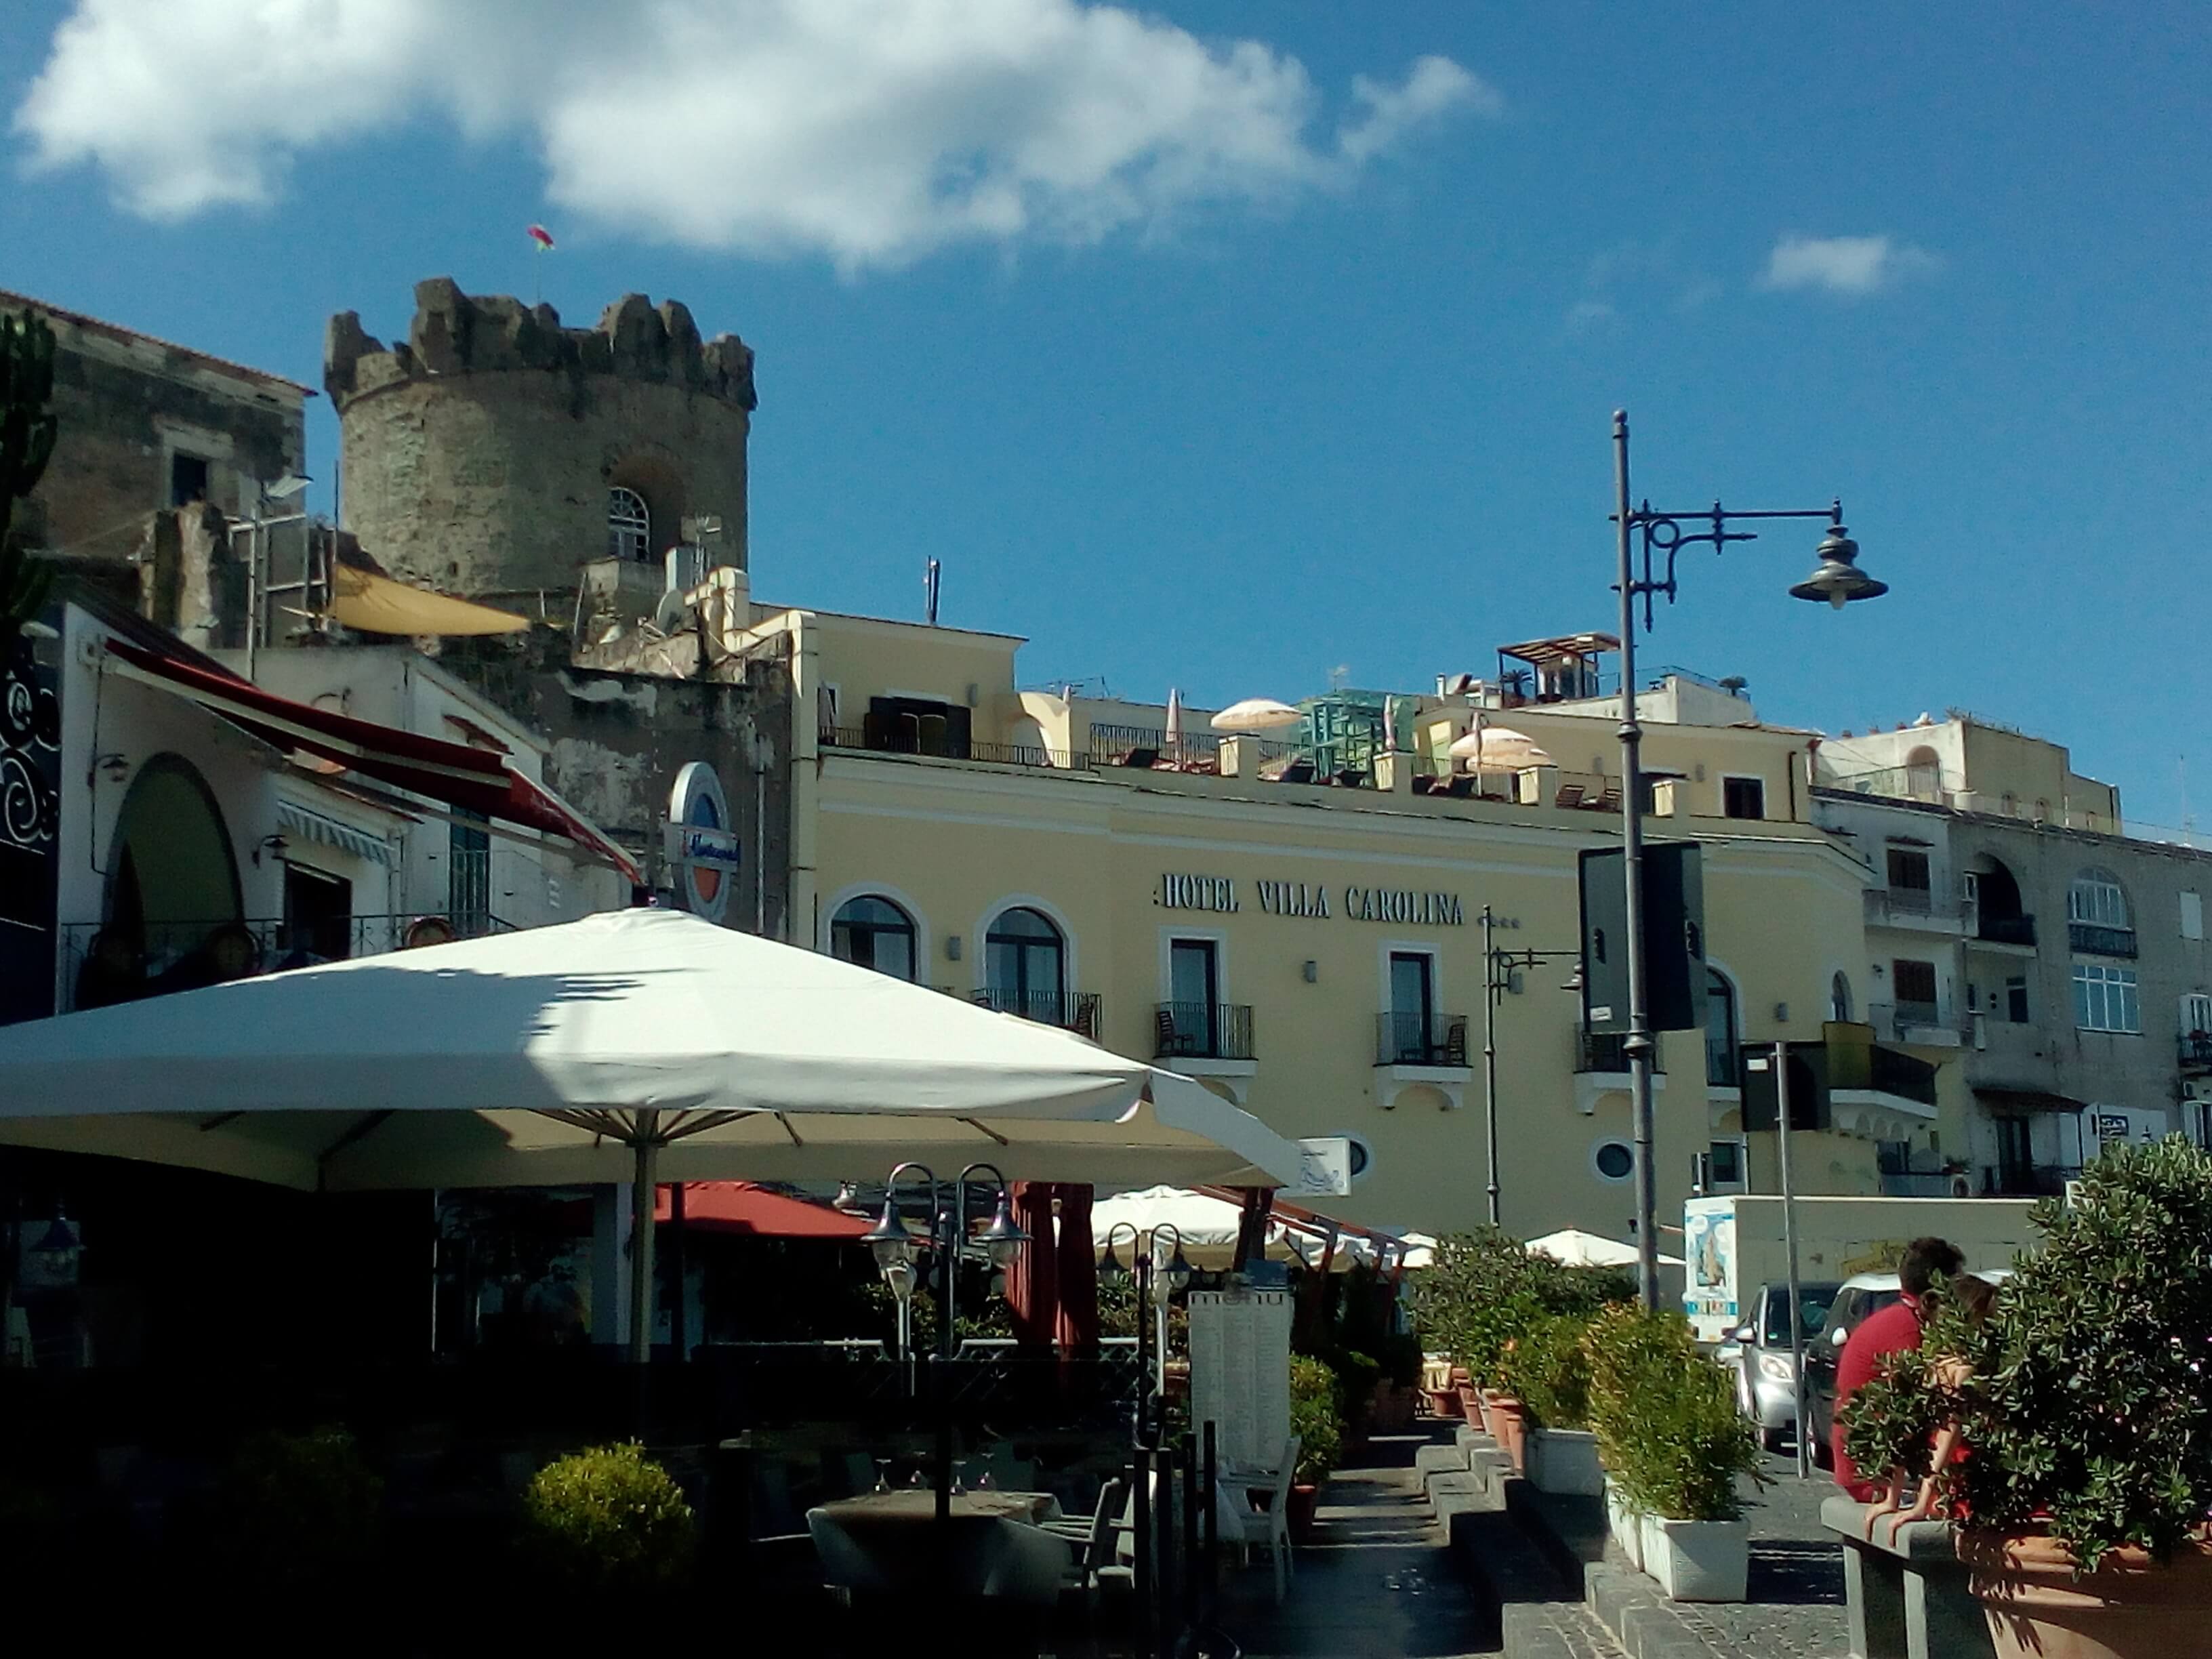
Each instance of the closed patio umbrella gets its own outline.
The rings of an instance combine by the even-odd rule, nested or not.
[[[945,1172],[985,1159],[1014,1179],[1083,1178],[1121,1184],[1164,1177],[1272,1183],[1297,1177],[1297,1148],[1191,1080],[1111,1054],[1068,1032],[1002,1015],[865,969],[672,911],[630,909],[553,927],[299,969],[0,1030],[0,1141],[166,1162],[320,1190],[634,1182],[640,1201],[632,1278],[650,1272],[653,1191],[660,1180],[836,1180],[919,1157]],[[646,1297],[634,1307],[633,1357],[646,1358]]]

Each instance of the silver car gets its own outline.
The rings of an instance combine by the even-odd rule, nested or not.
[[[1784,1282],[1759,1285],[1747,1301],[1740,1325],[1728,1332],[1715,1354],[1722,1364],[1737,1370],[1739,1407],[1759,1427],[1762,1444],[1777,1450],[1796,1423],[1796,1375],[1789,1321],[1788,1286]],[[1808,1346],[1825,1322],[1830,1305],[1842,1287],[1839,1281],[1799,1281],[1800,1337]]]

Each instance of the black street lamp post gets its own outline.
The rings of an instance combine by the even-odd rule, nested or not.
[[[1744,511],[1726,510],[1717,500],[1707,509],[1669,513],[1631,504],[1627,415],[1616,410],[1613,420],[1621,702],[1622,803],[1629,1028],[1624,1044],[1631,1076],[1639,1295],[1647,1309],[1658,1306],[1652,1079],[1654,1045],[1649,1021],[1642,872],[1643,794],[1635,660],[1638,598],[1644,599],[1644,627],[1652,627],[1654,597],[1663,592],[1671,605],[1676,595],[1676,557],[1681,547],[1704,544],[1720,552],[1730,543],[1754,540],[1757,532],[1729,529],[1732,521],[1826,519],[1831,527],[1815,551],[1820,562],[1810,576],[1790,588],[1790,596],[1840,608],[1851,601],[1879,598],[1888,588],[1856,568],[1857,545],[1844,531],[1839,499],[1825,508]]]

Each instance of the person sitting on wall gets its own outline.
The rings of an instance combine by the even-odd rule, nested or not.
[[[1881,1498],[1885,1488],[1864,1479],[1845,1452],[1844,1408],[1851,1394],[1874,1376],[1887,1353],[1920,1347],[1923,1330],[1922,1299],[1934,1287],[1960,1273],[1964,1257],[1957,1247],[1941,1238],[1924,1237],[1912,1240],[1905,1249],[1899,1268],[1903,1296],[1899,1303],[1868,1316],[1851,1334],[1838,1362],[1832,1432],[1833,1469],[1836,1482],[1860,1503],[1873,1503]]]
[[[1952,1492],[1955,1466],[1967,1456],[1961,1425],[1955,1414],[1947,1414],[1933,1433],[1928,1474],[1920,1480],[1915,1502],[1906,1509],[1902,1498],[1910,1475],[1904,1468],[1892,1469],[1886,1489],[1866,1517],[1867,1534],[1871,1540],[1876,1519],[1894,1514],[1893,1528],[1932,1518]],[[1956,1306],[1972,1329],[1984,1324],[1995,1307],[1996,1290],[1989,1280],[1963,1273],[1923,1298],[1923,1312],[1930,1321],[1941,1305]],[[1972,1369],[1963,1356],[1945,1352],[1931,1358],[1926,1370],[1929,1384],[1943,1396],[1954,1398],[1972,1381]],[[1954,1519],[1961,1517],[1954,1502]]]

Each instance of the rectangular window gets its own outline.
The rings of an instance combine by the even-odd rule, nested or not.
[[[1401,1064],[1429,1064],[1435,1035],[1432,957],[1424,951],[1392,951],[1389,959],[1390,1012],[1394,1048]]]
[[[2098,964],[2077,963],[2072,970],[2077,1026],[2081,1030],[2124,1034],[2141,1033],[2136,971]]]
[[[1218,1006],[1219,999],[1218,960],[1216,943],[1211,939],[1174,939],[1170,945],[1170,987],[1172,1024],[1182,1051],[1204,1057],[1219,1054]]]
[[[477,937],[490,931],[490,846],[486,817],[459,807],[449,827],[447,897],[449,915],[455,930],[462,937]]]
[[[210,485],[210,464],[205,458],[175,452],[171,458],[170,507],[187,506],[207,500]]]
[[[1710,1166],[1711,1184],[1716,1187],[1740,1187],[1745,1181],[1742,1143],[1735,1140],[1716,1140],[1710,1144]]]
[[[2182,998],[2181,1030],[2185,1035],[2212,1034],[2212,994],[2192,993]]]
[[[2027,980],[2024,975],[2009,977],[2005,985],[2005,1018],[2010,1023],[2024,1024],[2029,1023],[2030,1018]]]
[[[2193,890],[2185,890],[2179,895],[2181,936],[2185,939],[2200,940],[2204,938],[2203,898],[2200,893]]]
[[[352,915],[351,883],[345,879],[288,860],[284,866],[283,920],[285,966],[296,965],[288,958],[298,957],[310,962],[339,960],[349,956]]]
[[[1724,817],[1735,819],[1762,819],[1765,817],[1765,807],[1764,781],[1759,778],[1727,777],[1723,780],[1723,805]]]
[[[1924,1023],[1933,1018],[1938,1000],[1936,964],[1926,961],[1895,960],[1892,965],[1894,994],[1900,1019],[1910,1011]]]
[[[1923,850],[1892,846],[1887,849],[1887,884],[1893,903],[1924,911],[1930,906],[1931,873],[1929,854]]]

